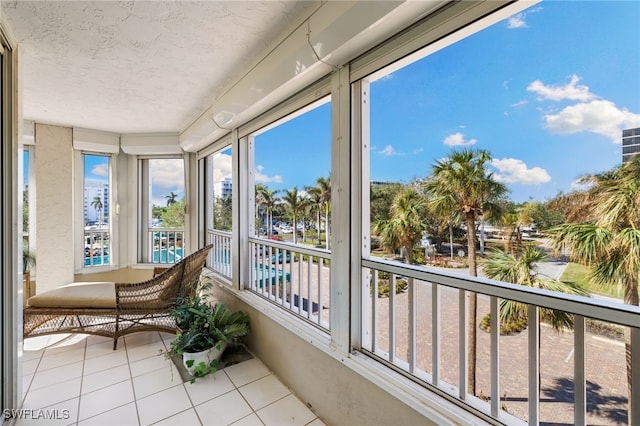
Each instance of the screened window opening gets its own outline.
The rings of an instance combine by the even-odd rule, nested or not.
[[[112,245],[111,220],[111,205],[110,176],[111,170],[110,163],[111,159],[109,156],[93,154],[83,154],[83,203],[84,225],[84,267],[91,267],[107,265],[111,264],[110,254]]]
[[[207,242],[214,246],[207,264],[213,270],[228,278],[232,276],[231,260],[233,208],[232,147],[226,147],[206,157],[206,175],[207,183],[206,206]]]
[[[254,189],[255,200],[253,220],[254,236],[250,238],[250,289],[255,292],[325,330],[329,330],[330,285],[331,209],[331,101],[327,97],[249,136],[253,139]]]
[[[139,258],[140,262],[147,263],[178,263],[184,256],[183,250],[185,231],[185,175],[183,158],[153,158],[141,160],[141,190],[140,199],[141,227]]]

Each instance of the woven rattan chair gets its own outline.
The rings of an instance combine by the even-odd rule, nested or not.
[[[207,256],[213,246],[209,245],[186,257],[178,263],[168,268],[158,268],[154,270],[154,277],[146,281],[135,283],[116,283],[110,282],[88,283],[74,283],[33,296],[27,302],[27,306],[24,310],[24,337],[63,333],[78,334],[91,334],[113,338],[115,351],[118,338],[127,334],[144,331],[176,331],[176,324],[168,314],[175,306],[177,298],[186,296],[195,291]]]

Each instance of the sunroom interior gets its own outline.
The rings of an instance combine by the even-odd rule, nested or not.
[[[640,357],[640,332],[637,308],[579,297],[560,296],[504,283],[372,257],[369,188],[372,177],[370,121],[386,119],[371,114],[376,82],[536,4],[532,2],[419,1],[317,2],[2,2],[3,54],[2,243],[2,409],[20,407],[22,395],[22,308],[25,297],[73,282],[90,281],[134,282],[147,279],[154,265],[174,262],[208,244],[214,244],[204,273],[213,281],[215,298],[248,313],[252,323],[246,346],[325,424],[515,424],[551,421],[586,424],[589,420],[584,320],[589,318],[622,325],[630,332],[634,357]],[[560,418],[541,404],[540,353],[546,331],[529,327],[525,349],[518,359],[521,371],[505,371],[500,333],[487,333],[478,381],[483,390],[475,395],[468,392],[466,313],[468,291],[482,294],[486,309],[496,319],[499,299],[510,299],[529,304],[530,317],[537,317],[537,307],[560,308],[577,316],[571,395]],[[299,233],[293,218],[292,240],[275,240],[269,209],[256,189],[262,184],[278,181],[277,171],[261,168],[266,155],[278,155],[279,161],[319,170],[318,178],[330,178],[330,209],[318,211],[313,219],[318,239]],[[377,300],[378,273],[408,279],[408,293]],[[178,204],[177,223],[158,223],[151,206]],[[23,283],[23,245],[37,254],[26,287]],[[519,377],[521,401],[506,403],[511,377]],[[640,407],[640,392],[634,392],[627,405]],[[632,372],[633,389],[640,389],[640,371]],[[628,411],[628,424],[636,424],[640,413]],[[95,174],[103,177],[98,190],[89,182]],[[442,307],[456,305],[453,314]],[[161,180],[166,192],[155,189]],[[623,363],[617,372],[626,378]]]

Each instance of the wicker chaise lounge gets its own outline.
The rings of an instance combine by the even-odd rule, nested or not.
[[[196,287],[208,254],[213,246],[209,245],[184,258],[178,263],[166,269],[158,268],[154,270],[154,277],[146,281],[135,283],[115,283],[111,282],[89,283],[74,283],[30,297],[24,310],[24,337],[63,333],[100,335],[114,339],[113,349],[116,349],[118,338],[127,334],[143,331],[163,331],[174,332],[176,328],[175,321],[168,315],[176,303],[177,298],[189,295]]]

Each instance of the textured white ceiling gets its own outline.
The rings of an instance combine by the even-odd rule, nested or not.
[[[319,0],[307,2],[280,1],[20,1],[2,1],[1,8],[19,44],[23,108],[24,118],[39,122],[123,133],[181,132],[188,126],[270,49],[319,5]]]

